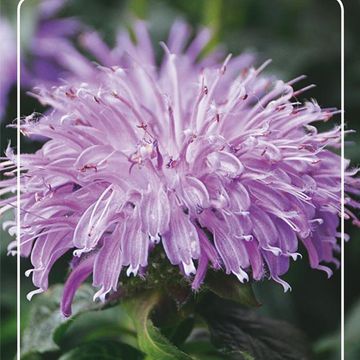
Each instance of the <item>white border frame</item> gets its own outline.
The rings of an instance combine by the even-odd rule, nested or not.
[[[17,90],[16,88],[17,96],[17,137],[16,135],[17,147],[16,157],[17,165],[17,211],[16,218],[17,226],[16,237],[18,251],[17,252],[17,351],[16,356],[17,360],[20,360],[21,354],[21,315],[20,311],[21,305],[20,298],[21,300],[21,293],[20,282],[21,278],[20,255],[20,186],[20,155],[21,151],[20,122],[21,110],[20,101],[21,65],[20,60],[21,58],[20,45],[21,7],[25,0],[19,0],[17,7],[16,39],[17,53]]]
[[[344,85],[345,81],[344,72],[344,27],[345,21],[343,0],[336,0],[340,8],[341,26],[341,68],[340,72],[341,82],[341,99],[340,103],[341,111],[341,226],[341,295],[341,360],[345,360],[345,353],[344,342],[345,336],[344,332],[345,322],[344,316],[345,304],[345,298],[344,294],[345,288],[345,271],[344,267],[345,261],[345,247],[344,234],[345,226],[344,221],[345,217],[344,198],[345,193],[344,188],[344,173],[345,169],[344,146],[344,126],[345,92]],[[20,63],[21,55],[20,40],[21,18],[21,8],[25,0],[19,0],[17,7],[17,32],[16,36],[17,50],[17,134],[16,138],[17,142],[17,150],[16,154],[17,164],[17,247],[20,250],[20,156],[21,152],[20,121],[21,113],[20,98],[21,68]],[[17,251],[17,360],[20,360],[21,348],[21,326],[20,310],[21,304],[20,299],[21,293],[20,282],[21,278],[20,255],[20,251]]]
[[[344,51],[345,44],[344,37],[345,37],[344,32],[345,21],[344,6],[342,0],[336,0],[340,8],[341,45],[341,63],[340,70],[341,92],[340,96],[341,108],[341,225],[340,223],[341,231],[341,261],[340,259],[341,267],[341,326],[340,324],[341,332],[341,360],[345,360],[345,315],[344,317],[345,309],[345,267],[344,269],[345,261],[345,241],[344,239],[345,225],[345,159],[344,132],[345,122],[344,118],[345,104],[345,79],[344,72],[345,74]]]

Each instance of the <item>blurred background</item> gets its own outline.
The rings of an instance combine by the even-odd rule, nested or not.
[[[115,30],[128,27],[135,16],[145,19],[149,24],[155,42],[166,39],[168,29],[177,17],[185,18],[195,29],[205,25],[214,28],[213,44],[222,43],[229,52],[236,54],[245,51],[255,52],[258,65],[270,57],[273,61],[266,71],[286,81],[303,74],[307,75],[307,84],[315,83],[317,87],[304,94],[304,98],[315,98],[322,107],[340,107],[340,9],[336,0],[193,0],[109,0],[105,1],[69,0],[57,12],[56,17],[75,17],[98,31],[110,45],[114,41]],[[284,279],[292,285],[292,292],[284,294],[281,286],[266,281],[256,285],[256,292],[263,305],[261,311],[275,318],[287,320],[304,331],[312,345],[316,359],[340,360],[340,269],[328,281],[324,273],[309,269],[307,257],[295,262]],[[345,3],[346,25],[345,33],[346,45],[346,126],[358,132],[347,137],[346,156],[352,159],[354,167],[360,163],[360,123],[357,117],[360,112],[359,90],[360,78],[358,17],[360,13],[359,0],[350,1]],[[346,360],[360,359],[360,282],[355,278],[360,271],[360,236],[358,230],[348,223],[346,232],[351,235],[351,241],[346,244],[345,254],[346,308]],[[16,333],[16,258],[7,256],[7,245],[10,240],[8,235],[1,231],[1,292],[0,296],[1,310],[1,359],[12,359],[15,353]],[[39,21],[39,1],[27,0],[23,6],[23,53],[31,58],[31,52],[28,45]],[[6,114],[1,124],[1,154],[6,147],[9,139],[15,139],[15,130],[5,127],[16,118],[16,94],[14,85],[10,92]],[[1,16],[6,17],[15,29],[16,1],[1,0]],[[22,324],[26,324],[29,305],[24,295],[33,288],[29,279],[22,277],[21,287],[22,291]],[[43,110],[34,100],[26,96],[26,85],[22,95],[22,115]],[[52,282],[62,282],[66,273],[63,269],[66,264],[66,259],[63,264],[57,264],[52,275]],[[22,145],[23,151],[33,151],[39,144],[26,142]],[[24,271],[31,266],[25,259],[21,264]],[[340,122],[339,115],[334,121]]]

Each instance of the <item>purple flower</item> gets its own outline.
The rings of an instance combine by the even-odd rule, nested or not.
[[[68,77],[69,73],[60,60],[59,51],[61,52],[73,49],[71,43],[71,36],[75,34],[81,25],[74,19],[66,18],[64,19],[52,19],[39,23],[38,29],[32,41],[31,52],[33,57],[32,64],[28,66],[25,70],[24,82],[32,85],[45,84],[59,84],[59,79]]]
[[[39,3],[37,10],[37,15],[34,33],[28,46],[30,55],[27,59],[23,56],[24,67],[22,77],[22,85],[30,88],[34,86],[44,85],[49,86],[60,83],[62,79],[66,78],[70,76],[70,72],[66,65],[61,62],[62,54],[73,50],[72,44],[75,37],[85,26],[76,19],[69,17],[59,17],[59,12],[66,6],[67,0],[44,0]]]
[[[42,0],[37,7],[37,15],[34,26],[35,30],[28,47],[21,50],[21,87],[25,89],[31,89],[33,86],[58,84],[60,79],[68,77],[72,74],[71,69],[68,65],[68,62],[63,63],[59,57],[59,53],[75,52],[72,43],[72,39],[84,26],[79,23],[75,18],[56,18],[57,13],[64,7],[66,0]],[[0,120],[3,118],[8,101],[8,93],[16,81],[16,38],[15,25],[10,23],[7,19],[0,17],[0,50],[1,54],[0,61]]]
[[[326,263],[339,264],[336,259],[340,204],[340,157],[328,149],[339,148],[340,126],[320,133],[313,123],[328,121],[337,111],[331,108],[322,110],[314,100],[301,103],[296,100],[307,87],[295,91],[293,87],[302,77],[286,82],[261,74],[266,64],[254,69],[248,55],[227,58],[219,63],[217,51],[205,57],[199,56],[210,38],[207,30],[200,32],[188,46],[188,28],[182,23],[175,23],[166,45],[162,44],[165,54],[160,66],[156,62],[153,48],[144,24],[137,23],[135,29],[137,43],[133,44],[127,35],[121,34],[123,49],[115,55],[94,34],[92,39],[99,62],[106,66],[93,67],[91,80],[80,78],[49,90],[43,89],[34,95],[52,110],[36,120],[33,115],[22,121],[21,130],[25,136],[42,136],[49,140],[34,154],[23,154],[21,158],[21,256],[31,256],[33,284],[39,289],[28,295],[48,289],[48,275],[55,262],[70,250],[73,254],[72,270],[65,285],[61,309],[67,317],[71,314],[71,302],[77,288],[92,274],[93,284],[98,290],[94,297],[104,300],[108,294],[118,289],[119,276],[123,273],[129,275],[146,274],[150,253],[156,247],[163,247],[169,261],[191,280],[194,291],[200,287],[210,266],[238,277],[241,282],[269,278],[281,283],[286,291],[290,286],[280,277],[288,271],[291,260],[296,260],[300,241],[307,249],[311,267],[332,274]],[[15,179],[11,176],[16,164],[9,148],[1,168],[9,177],[0,183],[1,193],[15,191]],[[354,178],[356,171],[347,171],[348,193],[360,194],[359,178]],[[15,205],[15,197],[11,196],[2,202],[3,212]],[[359,208],[359,203],[347,197],[348,206]],[[14,221],[3,224],[13,232]],[[116,58],[119,66],[109,66]],[[349,209],[347,215],[358,221]],[[16,250],[16,244],[11,244],[10,251]]]

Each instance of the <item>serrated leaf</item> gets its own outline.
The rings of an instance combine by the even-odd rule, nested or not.
[[[260,315],[256,311],[245,308],[233,302],[213,298],[198,309],[208,324],[211,335],[212,341],[216,347],[222,350],[230,359],[249,360],[253,359],[260,360],[306,360],[310,359],[310,348],[303,334],[288,323],[271,319]]]
[[[221,298],[229,300],[234,301],[242,305],[250,307],[257,307],[261,305],[256,298],[252,287],[250,283],[243,284],[239,282],[239,280],[232,276],[227,275],[219,271],[215,272],[213,271],[208,273],[207,278],[206,276],[205,286],[211,291]]]
[[[59,350],[57,343],[60,338],[70,324],[79,314],[90,310],[94,310],[97,306],[92,300],[93,294],[93,290],[90,286],[84,285],[77,291],[73,304],[73,316],[70,318],[65,318],[60,311],[60,302],[62,291],[62,286],[55,286],[49,289],[47,292],[36,297],[31,305],[28,325],[25,329],[22,339],[22,357],[32,353],[42,353]]]
[[[188,360],[192,359],[190,356],[180,350],[161,334],[160,330],[154,326],[150,318],[151,313],[153,309],[158,303],[160,299],[160,295],[154,292],[152,293],[145,293],[140,296],[133,298],[125,303],[125,308],[134,322],[138,337],[138,343],[140,350],[144,352],[147,356],[146,359],[167,360]]]
[[[100,360],[98,359],[107,360],[132,360],[143,359],[142,354],[138,351],[130,346],[116,341],[108,340],[96,340],[89,343],[83,344],[60,357],[59,360]]]

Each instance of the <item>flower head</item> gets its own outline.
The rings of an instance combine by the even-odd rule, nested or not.
[[[293,85],[302,78],[284,82],[262,74],[265,64],[258,68],[251,67],[252,57],[245,55],[218,60],[218,52],[203,57],[199,56],[210,38],[207,30],[201,31],[188,46],[188,29],[183,23],[176,23],[171,31],[161,64],[157,65],[153,48],[144,24],[136,23],[136,45],[122,33],[123,50],[118,56],[118,66],[99,66],[92,69],[95,76],[86,82],[81,78],[49,90],[43,89],[34,95],[52,110],[35,122],[33,117],[26,118],[21,125],[21,132],[28,136],[42,136],[49,140],[34,154],[23,154],[21,158],[21,256],[31,256],[33,282],[40,292],[48,289],[48,275],[54,263],[67,252],[73,252],[72,270],[65,285],[62,306],[63,313],[69,316],[72,298],[78,286],[92,274],[93,284],[98,290],[94,298],[106,299],[107,294],[117,290],[120,273],[145,276],[150,254],[155,247],[162,247],[169,261],[191,280],[194,290],[201,285],[210,266],[238,277],[241,282],[268,277],[282,284],[286,291],[290,286],[280,277],[288,271],[290,261],[299,257],[298,246],[300,241],[308,251],[311,267],[332,273],[325,263],[338,263],[335,254],[339,249],[337,242],[341,194],[340,157],[328,149],[339,147],[340,126],[324,132],[318,131],[314,123],[328,121],[337,111],[331,108],[323,109],[313,100],[301,104],[296,98],[308,88],[294,90]],[[102,63],[115,59],[108,49],[97,42],[94,47]],[[350,171],[347,175],[349,193],[359,193],[359,182]],[[14,165],[10,148],[2,167],[10,176]],[[3,194],[14,189],[15,181],[11,177],[0,182]],[[16,202],[14,197],[3,202],[3,212]],[[349,206],[358,207],[356,201],[348,199]]]

